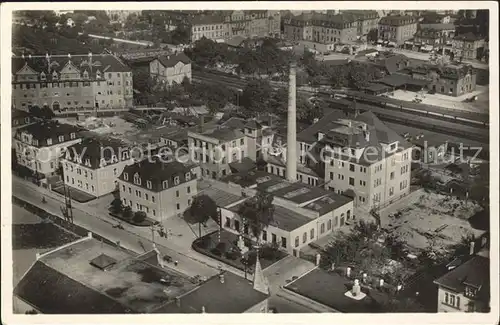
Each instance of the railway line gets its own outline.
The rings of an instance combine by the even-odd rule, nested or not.
[[[485,143],[489,141],[489,126],[488,115],[422,104],[413,103],[390,98],[368,95],[364,93],[353,91],[336,91],[332,92],[318,91],[313,94],[323,101],[334,106],[339,105],[338,103],[342,102],[343,109],[353,109],[354,105],[354,101],[356,101],[356,107],[361,110],[371,110],[380,118],[386,121],[413,126],[429,130],[467,138]],[[225,85],[234,89],[243,90],[248,81],[235,77],[229,76],[223,73],[217,72],[218,73],[196,71],[193,75],[193,80],[196,82]],[[273,88],[283,87],[283,84],[272,82]],[[309,94],[313,93],[311,91],[297,90],[300,92]],[[341,101],[337,101],[331,97],[343,97]]]

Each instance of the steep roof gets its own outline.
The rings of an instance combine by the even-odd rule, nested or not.
[[[124,158],[122,154],[129,151],[128,146],[120,140],[106,137],[96,137],[92,138],[84,138],[80,143],[70,146],[66,152],[65,158],[89,168],[96,169],[100,168],[101,159],[105,160],[107,164],[112,164],[112,156],[115,155],[117,159],[117,162],[121,160],[126,160],[129,158]],[[79,157],[81,161],[75,160],[75,157]]]
[[[174,179],[179,176],[179,184],[186,182],[189,179],[186,179],[187,174],[191,175],[189,167],[177,161],[167,162],[162,162],[159,160],[149,161],[149,158],[131,165],[126,166],[119,178],[122,181],[133,183],[135,174],[138,174],[141,180],[141,184],[134,184],[150,191],[159,192],[164,190],[163,185],[164,180],[168,182],[168,188],[175,187]],[[148,181],[151,182],[151,188],[147,188]],[[126,181],[125,179],[125,174],[129,175]]]
[[[82,137],[80,133],[85,129],[73,125],[60,123],[55,120],[44,120],[28,125],[24,126],[16,130],[16,137],[20,137],[21,133],[26,133],[32,135],[33,139],[38,141],[38,147],[50,146],[46,140],[52,139],[52,145],[59,143],[66,142],[71,140],[71,134],[75,132],[75,139]],[[63,141],[59,141],[60,136],[64,137]]]
[[[269,285],[266,277],[264,276],[262,268],[260,262],[259,258],[257,255],[254,271],[253,282],[253,286],[254,290],[256,290],[267,295],[269,295]]]
[[[468,260],[464,263],[434,281],[437,284],[453,291],[463,293],[466,286],[471,286],[479,289],[481,295],[489,296],[490,276],[490,262],[489,258],[477,255]]]
[[[102,77],[106,72],[132,72],[131,68],[128,66],[115,56],[110,54],[99,54],[91,56],[92,66],[90,64],[90,59],[88,55],[74,55],[70,57],[61,55],[56,55],[50,56],[50,67],[49,62],[45,57],[40,57],[40,56],[29,58],[16,57],[12,58],[12,74],[16,74],[20,70],[26,65],[36,73],[41,75],[42,71],[46,76],[46,81],[51,83],[53,72],[56,72],[58,76],[58,81],[65,81],[60,79],[60,73],[63,68],[68,65],[77,69],[74,72],[83,75],[86,70],[90,79],[95,78],[97,71],[100,71]]]
[[[254,289],[251,282],[230,272],[223,272],[224,284],[220,281],[219,276],[215,276],[203,284],[192,291],[178,297],[178,303],[173,302],[155,311],[157,313],[201,313],[203,309],[205,313],[242,313],[254,306],[267,299],[268,295]]]
[[[417,23],[418,21],[416,17],[412,16],[392,15],[394,16],[386,16],[381,18],[379,22],[379,25],[400,26],[408,25]]]
[[[191,60],[182,52],[178,52],[178,53],[160,56],[158,59],[161,64],[166,67],[174,67],[178,62],[182,62],[183,64],[187,64],[191,63]]]

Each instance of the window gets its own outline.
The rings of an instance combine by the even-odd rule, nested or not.
[[[306,243],[307,241],[307,234],[308,233],[304,232],[303,237],[303,243]]]
[[[331,230],[332,226],[332,221],[330,220],[328,220],[327,225],[327,230]]]
[[[174,179],[174,185],[178,185],[180,183],[180,179],[177,175]]]
[[[445,293],[444,300],[444,304],[460,309],[460,297],[456,295],[449,293]]]
[[[58,137],[58,141],[60,142],[64,142],[64,136],[62,135]]]
[[[394,172],[391,172],[390,175],[390,180],[393,180],[394,178]]]
[[[188,195],[190,192],[190,187],[188,185],[187,190]]]
[[[281,237],[281,246],[284,248],[288,247],[287,246],[287,242],[285,237]]]
[[[128,178],[128,173],[123,173],[124,180],[126,180],[127,182]]]
[[[389,191],[389,196],[392,196],[394,193],[394,187],[391,187]]]
[[[267,231],[263,230],[262,233],[262,239],[263,241],[267,241]]]
[[[277,243],[277,238],[276,234],[272,233],[271,236],[272,234],[272,243]]]
[[[314,239],[314,229],[311,229],[310,234],[310,238],[311,240]]]
[[[153,204],[155,201],[155,197],[153,196],[151,197]]]
[[[168,181],[166,180],[162,182],[163,189],[167,189],[168,187]]]
[[[176,197],[179,197],[179,190],[176,190]]]
[[[355,171],[355,167],[354,164],[350,164],[349,168],[351,172],[354,172]]]
[[[320,234],[323,234],[325,231],[325,225],[326,224],[322,223],[320,229]]]
[[[350,177],[349,178],[349,185],[354,186],[355,181],[354,178]]]
[[[178,202],[176,205],[177,210],[181,209],[180,208],[180,204]]]
[[[330,172],[330,178],[332,181],[334,177],[334,173],[332,172]]]
[[[240,145],[244,145],[244,139],[243,137],[240,141]]]

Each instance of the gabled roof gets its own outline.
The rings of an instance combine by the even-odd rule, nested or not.
[[[230,272],[223,272],[224,283],[221,282],[218,275],[213,277],[202,285],[190,292],[178,297],[178,303],[173,302],[155,311],[157,313],[201,313],[202,311],[206,313],[242,313],[256,305],[267,299],[268,295],[254,289],[251,282]]]
[[[487,293],[489,296],[490,276],[490,262],[489,258],[477,255],[468,260],[464,263],[434,281],[434,283],[456,292],[463,293],[466,286],[471,286],[482,291],[481,295]]]
[[[44,72],[46,76],[46,81],[51,83],[53,71],[57,73],[58,77],[61,71],[69,62],[77,68],[77,73],[83,74],[86,70],[90,79],[97,77],[95,72],[99,71],[104,78],[104,72],[132,72],[131,68],[128,66],[115,56],[108,54],[97,54],[91,56],[92,66],[90,64],[90,59],[88,55],[74,55],[70,57],[62,55],[54,55],[50,56],[50,67],[49,62],[45,57],[33,56],[32,58],[12,57],[12,74],[16,74],[20,70],[26,65],[38,74]],[[57,80],[61,82],[65,80]]]
[[[24,132],[28,134],[32,135],[33,139],[38,141],[38,147],[50,146],[47,142],[48,138],[52,140],[52,145],[62,142],[58,140],[60,135],[64,137],[63,143],[71,140],[71,133],[75,133],[75,139],[81,138],[81,131],[83,131],[83,128],[68,124],[59,123],[58,121],[54,120],[44,120],[28,125],[24,126],[16,130],[16,136],[20,136]]]
[[[168,55],[160,56],[158,59],[161,64],[166,67],[171,67],[175,66],[178,62],[183,62],[181,63],[187,64],[191,63],[191,61],[183,52],[179,52],[179,53]]]
[[[124,157],[121,154],[129,150],[128,146],[120,140],[114,138],[102,137],[95,137],[93,138],[84,138],[80,143],[70,146],[66,152],[65,158],[67,157],[72,161],[80,164],[89,168],[96,169],[100,168],[101,159],[105,160],[107,164],[111,164],[113,155],[117,158],[116,162],[129,159]],[[75,160],[75,156],[81,157],[81,163]]]

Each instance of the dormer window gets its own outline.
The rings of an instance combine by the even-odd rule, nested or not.
[[[188,181],[191,179],[191,175],[189,172],[185,174],[185,178],[187,182]]]
[[[134,176],[134,183],[138,185],[141,185],[141,179],[139,174],[137,172]]]
[[[59,79],[58,78],[58,76],[56,72],[54,71],[52,75],[52,79],[55,80]]]
[[[107,164],[105,159],[103,158],[101,158],[100,161],[100,167],[103,167],[107,165],[105,164]]]
[[[101,75],[100,71],[97,71],[96,73],[96,77],[97,79],[101,79]]]
[[[465,289],[465,296],[469,298],[473,298],[475,297],[477,293],[477,289],[473,287],[469,286],[466,286]]]
[[[58,141],[60,142],[64,142],[64,136],[62,135],[58,137]]]
[[[179,185],[180,181],[180,179],[177,175],[174,179],[174,185]]]
[[[126,151],[122,153],[122,159],[125,160],[129,158],[129,153],[130,152]]]
[[[118,161],[117,156],[116,155],[112,155],[111,162],[114,163]]]
[[[48,146],[52,145],[52,139],[50,138],[48,139],[47,140],[47,145],[50,145]]]
[[[83,73],[83,77],[84,79],[88,79],[89,76],[87,71],[86,69]]]
[[[90,159],[86,159],[85,161],[85,165],[88,166],[92,165],[90,163]]]
[[[150,189],[152,188],[152,184],[151,181],[148,180],[147,183],[147,188]]]
[[[46,76],[44,72],[43,71],[40,75],[40,79],[42,80],[46,80]]]
[[[75,139],[76,138],[76,134],[75,133],[71,133],[70,135],[70,139]]]
[[[124,180],[126,180],[127,182],[128,178],[128,173],[123,173]]]
[[[163,181],[162,185],[163,189],[167,189],[168,187],[168,181],[166,180],[164,181]]]

